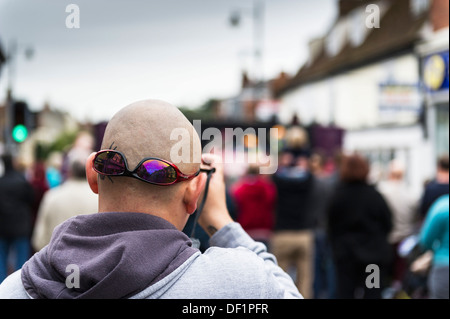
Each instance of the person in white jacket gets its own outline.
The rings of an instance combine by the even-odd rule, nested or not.
[[[394,256],[392,278],[396,286],[400,285],[404,278],[407,268],[407,263],[406,259],[400,256],[397,249],[403,240],[414,233],[417,222],[419,220],[418,209],[419,199],[413,195],[408,188],[404,180],[405,166],[400,160],[392,160],[389,166],[389,173],[388,180],[378,183],[378,189],[386,201],[392,213],[392,219],[393,227],[389,235],[388,239],[393,248]]]
[[[63,222],[75,216],[82,214],[92,214],[98,212],[98,196],[92,192],[86,179],[85,162],[90,154],[82,151],[76,151],[71,153],[68,159],[68,179],[62,184],[46,192],[39,207],[37,217],[32,236],[32,244],[35,251],[39,251],[49,243],[54,229]]]

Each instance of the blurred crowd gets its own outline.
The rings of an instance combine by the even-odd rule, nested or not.
[[[310,149],[306,132],[301,126],[294,126],[287,131],[285,144],[280,152],[277,172],[272,175],[261,175],[257,164],[249,165],[246,174],[228,186],[227,201],[231,215],[256,240],[263,242],[277,258],[280,267],[290,274],[305,298],[327,299],[342,298],[448,298],[449,252],[449,159],[447,154],[438,159],[436,177],[424,185],[423,194],[415,198],[409,191],[405,179],[405,164],[395,158],[390,162],[387,180],[374,184],[369,180],[370,162],[360,154],[339,152],[329,161],[322,155]],[[93,139],[89,134],[81,133],[70,150],[62,154],[54,154],[45,162],[37,162],[27,171],[20,170],[9,155],[2,155],[3,174],[0,178],[0,283],[11,272],[21,267],[31,255],[49,243],[54,228],[66,219],[79,214],[97,213],[97,196],[91,192],[85,177],[85,161],[93,149]],[[201,249],[207,249],[207,240],[199,230],[196,235],[203,239]],[[368,271],[368,265],[375,265],[377,272]],[[185,232],[190,233],[188,222]]]
[[[298,125],[287,131],[286,142],[279,156],[279,168],[273,176],[259,175],[257,167],[249,166],[248,173],[230,187],[230,195],[233,200],[236,219],[254,239],[264,242],[276,257],[280,266],[291,275],[305,298],[328,299],[376,298],[401,299],[449,298],[448,287],[449,265],[449,154],[440,156],[437,163],[435,178],[424,183],[423,194],[416,196],[410,192],[406,179],[406,164],[395,158],[389,163],[386,180],[374,182],[370,177],[370,164],[367,158],[357,153],[336,152],[330,163],[319,153],[315,153],[309,148],[307,132]],[[376,277],[371,277],[373,264],[377,270]]]
[[[85,166],[86,160],[93,150],[94,140],[89,133],[81,132],[78,136],[72,147],[65,152],[51,154],[46,161],[36,161],[29,169],[24,169],[20,162],[8,154],[2,155],[3,173],[0,179],[0,283],[13,271],[21,268],[24,263],[35,253],[48,244],[55,227],[64,221],[76,215],[97,213],[98,209],[97,196],[91,191],[86,179]]]

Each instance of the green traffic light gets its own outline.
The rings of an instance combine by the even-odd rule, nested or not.
[[[24,125],[20,124],[18,125],[17,125],[13,128],[12,135],[13,138],[16,142],[21,143],[25,141],[28,135],[28,131],[26,127]]]

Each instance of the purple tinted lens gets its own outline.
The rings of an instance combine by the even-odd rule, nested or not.
[[[94,168],[100,173],[107,175],[122,175],[125,171],[125,163],[123,157],[119,153],[113,152],[104,152],[97,155],[94,161]]]
[[[147,181],[159,184],[169,184],[174,183],[177,179],[177,173],[175,169],[167,163],[157,160],[148,160],[141,165],[136,172],[138,176]]]

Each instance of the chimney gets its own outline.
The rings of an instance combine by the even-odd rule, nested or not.
[[[320,38],[315,38],[309,41],[309,52],[308,63],[311,64],[312,64],[322,51],[324,43],[324,38],[322,37]]]
[[[431,23],[433,27],[433,30],[436,32],[442,29],[450,27],[449,26],[449,0],[432,0],[431,2],[430,17]]]
[[[244,88],[251,86],[251,84],[252,84],[247,72],[245,70],[242,74],[242,82],[241,87]]]
[[[273,79],[270,84],[270,88],[273,96],[277,95],[277,94],[280,90],[284,88],[291,79],[291,78],[288,74],[284,72],[280,72],[280,73],[277,78]]]

